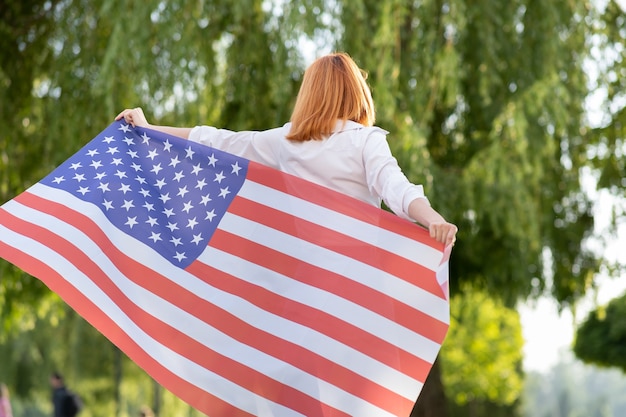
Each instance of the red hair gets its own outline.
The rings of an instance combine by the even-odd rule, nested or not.
[[[291,118],[292,127],[286,138],[295,141],[320,140],[331,134],[338,120],[346,121],[351,120],[367,126],[373,126],[375,119],[375,110],[370,89],[366,82],[366,75],[356,64],[349,55],[342,53],[334,53],[316,59],[305,72]]]

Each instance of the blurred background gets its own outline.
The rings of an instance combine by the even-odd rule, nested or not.
[[[304,68],[317,56],[333,51],[347,51],[367,73],[377,107],[377,124],[389,131],[390,146],[411,181],[423,184],[433,206],[460,229],[451,261],[451,329],[411,417],[626,417],[626,300],[624,279],[626,260],[625,202],[626,192],[626,14],[623,2],[612,0],[140,0],[0,0],[0,203],[7,201],[38,181],[106,127],[122,108],[142,106],[151,122],[174,125],[207,124],[237,130],[258,130],[279,126],[288,121]],[[81,417],[137,416],[145,405],[161,417],[201,415],[161,388],[39,281],[0,260],[0,383],[5,383],[15,417],[47,416],[51,413],[49,376],[53,370],[64,374],[69,387],[79,392],[85,405]]]

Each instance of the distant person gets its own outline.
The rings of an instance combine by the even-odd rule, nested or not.
[[[52,388],[53,417],[75,417],[82,408],[82,404],[77,394],[69,390],[66,386],[62,375],[55,371],[50,377],[50,384]]]
[[[8,387],[4,384],[0,384],[0,417],[12,417],[12,410],[10,401]]]

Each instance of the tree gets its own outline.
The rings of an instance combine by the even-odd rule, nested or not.
[[[591,312],[577,330],[573,350],[577,357],[586,363],[607,367],[617,367],[626,373],[626,323],[624,319],[626,312],[626,294],[610,301],[607,306],[600,307]]]
[[[463,293],[455,296],[451,299],[451,325],[448,337],[448,342],[443,345],[440,356],[445,391],[450,403],[460,410],[468,410],[470,416],[483,415],[471,411],[483,408],[490,404],[504,408],[514,406],[522,393],[523,379],[521,370],[523,341],[519,316],[515,310],[505,308],[502,303],[489,297],[483,292],[463,287]],[[505,415],[509,416],[514,415],[512,409],[506,408]],[[497,415],[493,408],[489,415]]]

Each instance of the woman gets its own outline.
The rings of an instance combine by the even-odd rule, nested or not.
[[[370,90],[363,73],[352,59],[346,53],[334,53],[319,58],[306,70],[290,121],[282,127],[263,131],[249,131],[235,132],[208,126],[184,127],[158,126],[149,124],[141,108],[125,109],[115,119],[122,119],[134,126],[146,127],[191,140],[264,164],[338,191],[379,207],[382,199],[396,215],[415,221],[429,229],[430,235],[447,246],[455,242],[457,227],[447,221],[431,207],[423,192],[422,186],[411,184],[401,170],[391,152],[386,139],[387,132],[375,126],[375,109]]]

